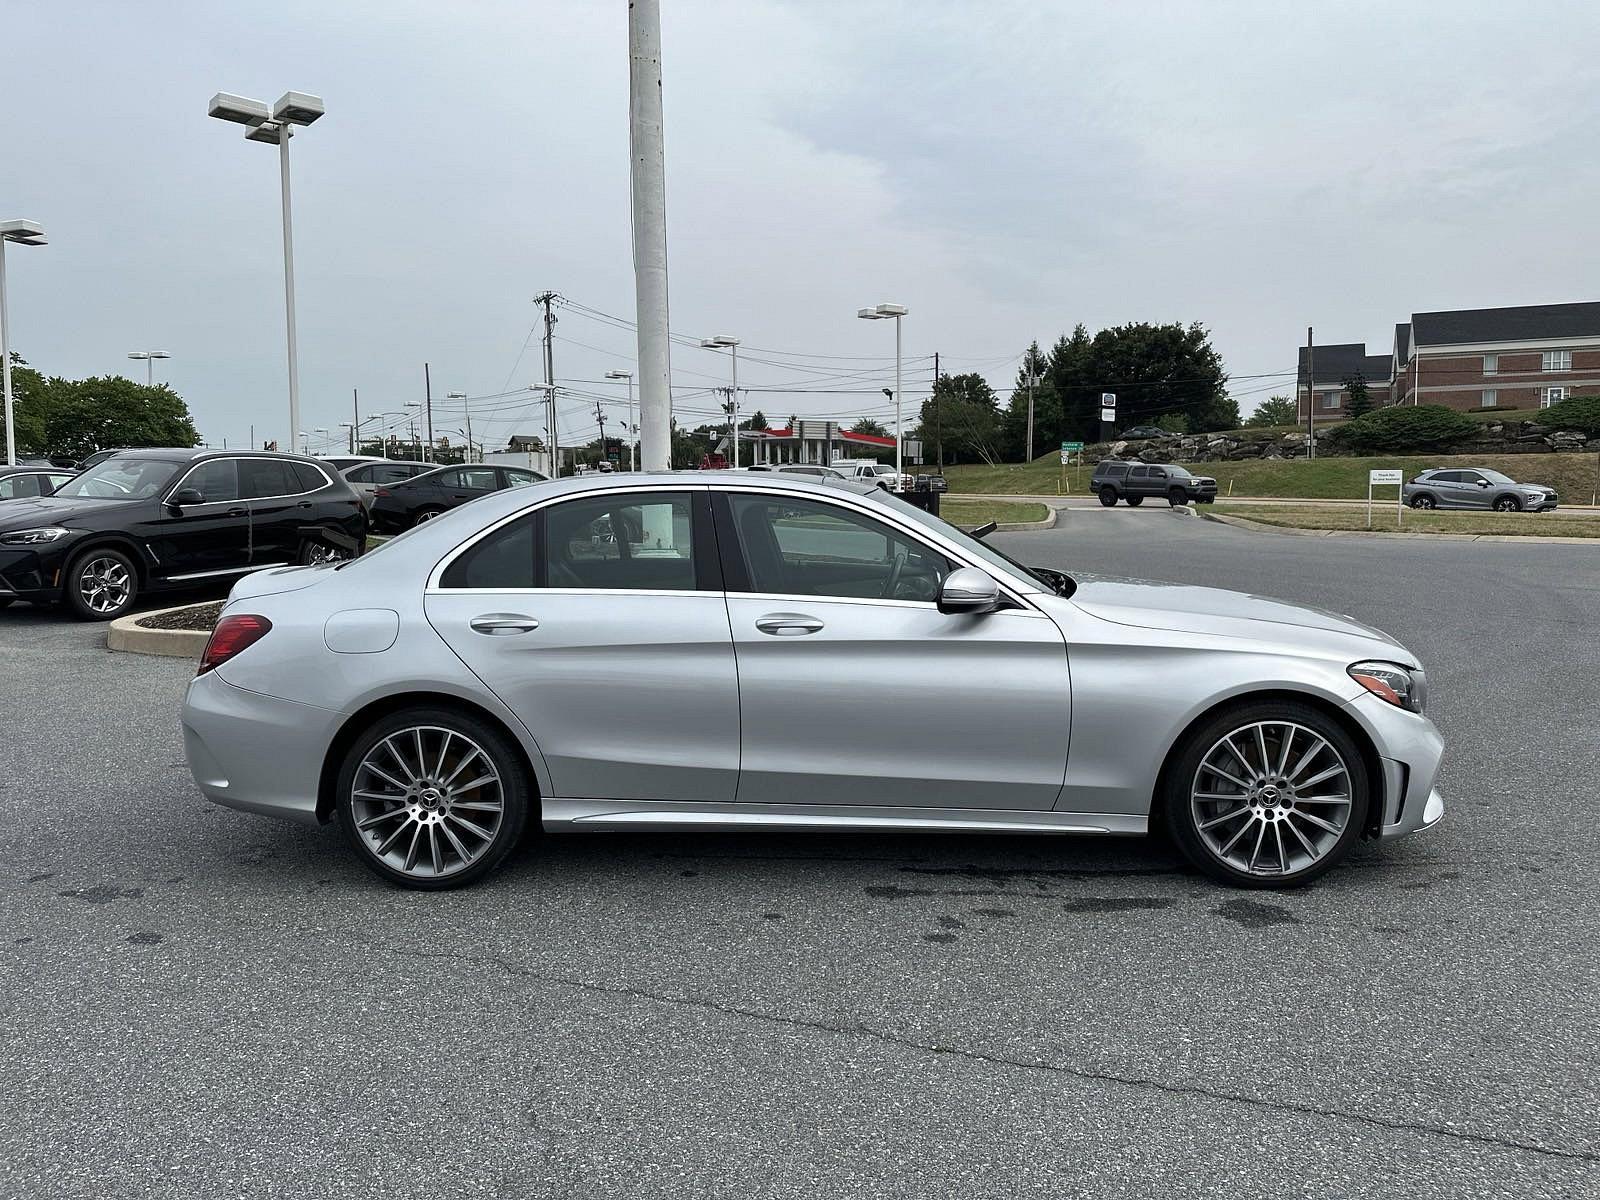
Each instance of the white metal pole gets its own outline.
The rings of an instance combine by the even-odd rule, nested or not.
[[[739,420],[737,374],[737,344],[731,347],[732,363],[732,386],[730,390],[730,395],[732,419],[732,440],[733,450],[732,467],[737,470],[740,465],[739,438]]]
[[[5,238],[0,236],[0,358],[3,362],[3,376],[4,408],[7,465],[16,465],[13,403],[12,376],[9,341],[9,323],[5,277]]]
[[[904,490],[904,481],[902,455],[903,436],[902,363],[902,316],[897,315],[895,319],[896,325],[896,372],[895,381],[896,463],[896,490]]]
[[[659,0],[629,0],[630,138],[633,244],[636,291],[637,338],[643,468],[647,471],[666,471],[671,465],[671,410],[665,198],[664,140]]]
[[[291,128],[286,123],[281,126],[279,139],[282,211],[289,395],[289,409],[290,447],[293,452],[300,419],[298,381],[297,346],[293,257],[289,147]]]

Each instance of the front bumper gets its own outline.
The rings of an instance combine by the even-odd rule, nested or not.
[[[44,603],[57,601],[61,595],[60,577],[67,557],[63,547],[52,543],[42,547],[0,547],[0,597]]]
[[[1397,707],[1369,694],[1350,701],[1345,708],[1367,731],[1379,753],[1381,796],[1374,798],[1381,806],[1375,820],[1378,836],[1386,839],[1416,832],[1436,824],[1443,817],[1444,801],[1435,784],[1443,753],[1443,740],[1432,723],[1424,716]]]
[[[181,719],[187,761],[196,783],[206,798],[228,807],[316,824],[319,787],[324,759],[341,721],[338,713],[323,708],[271,697],[231,685],[213,671],[195,677],[186,693]]]

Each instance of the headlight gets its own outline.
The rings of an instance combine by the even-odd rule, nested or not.
[[[54,542],[69,535],[70,530],[60,527],[42,527],[21,530],[0,534],[0,544],[9,545],[30,545]]]
[[[1419,713],[1423,711],[1426,700],[1426,687],[1424,674],[1393,663],[1368,661],[1354,664],[1347,669],[1349,675],[1370,692],[1389,703]]]

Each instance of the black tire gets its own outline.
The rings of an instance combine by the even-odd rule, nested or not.
[[[1196,868],[1216,881],[1243,888],[1268,889],[1295,887],[1310,883],[1341,861],[1360,838],[1366,826],[1370,800],[1366,762],[1361,750],[1344,727],[1315,707],[1297,700],[1244,701],[1223,709],[1188,732],[1171,753],[1163,779],[1160,799],[1163,820],[1179,850]],[[1198,786],[1202,760],[1230,734],[1260,722],[1287,722],[1311,731],[1339,756],[1346,768],[1349,804],[1342,829],[1316,859],[1286,873],[1251,873],[1223,859],[1203,838],[1191,799],[1191,790]],[[1302,825],[1314,839],[1321,837],[1314,825]],[[1286,843],[1292,853],[1299,854],[1292,837]],[[1221,825],[1220,829],[1239,832],[1240,826]],[[1297,746],[1306,746],[1305,734],[1300,731]],[[1272,826],[1263,820],[1263,832]],[[1333,762],[1330,757],[1315,762]],[[1253,828],[1253,818],[1244,828]]]
[[[442,514],[444,510],[438,507],[425,507],[417,511],[412,520],[412,526],[419,525],[436,517]]]
[[[296,559],[298,565],[315,565],[348,561],[364,552],[364,538],[354,553],[329,543],[309,538],[302,540]]]
[[[1143,502],[1145,497],[1141,496],[1129,495],[1126,499],[1126,503],[1131,507],[1139,507]]]
[[[1431,510],[1437,507],[1436,499],[1431,495],[1426,493],[1419,493],[1412,498],[1409,503],[1414,510]]]
[[[1116,490],[1110,486],[1104,486],[1099,493],[1099,499],[1101,504],[1106,507],[1113,507],[1117,502],[1118,496]]]
[[[535,804],[533,787],[523,760],[514,744],[499,728],[475,716],[445,707],[419,706],[394,712],[376,721],[353,742],[340,765],[336,780],[336,808],[341,826],[358,859],[377,875],[395,884],[418,890],[444,890],[470,885],[496,869],[521,839]],[[449,731],[452,736],[474,743],[499,778],[502,806],[500,822],[490,839],[462,840],[478,855],[465,865],[439,875],[407,871],[392,864],[379,855],[358,826],[358,821],[371,818],[357,815],[353,793],[358,772],[365,757],[388,737],[420,726],[435,731]],[[447,807],[437,819],[442,825],[449,811]],[[419,858],[418,867],[431,871]],[[397,826],[378,826],[388,832]],[[470,760],[460,759],[457,767]]]
[[[69,611],[81,621],[110,621],[124,615],[131,609],[139,594],[139,579],[136,564],[126,553],[109,546],[87,548],[72,560],[62,578],[62,599]],[[97,590],[90,577],[102,581]]]
[[[1516,512],[1522,510],[1522,505],[1519,499],[1515,496],[1509,494],[1498,497],[1493,503],[1494,511],[1507,512]]]
[[[14,597],[0,597],[0,610],[7,608],[14,603]]]
[[[1189,498],[1187,492],[1181,488],[1175,488],[1170,490],[1168,496],[1169,507],[1176,507],[1187,506],[1189,502]]]

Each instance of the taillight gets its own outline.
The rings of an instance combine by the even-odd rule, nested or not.
[[[389,497],[391,494],[388,488],[380,487],[375,489],[374,494],[375,498],[382,497]]]
[[[273,626],[265,616],[241,614],[224,616],[214,628],[201,657],[197,674],[203,674],[227,661],[262,638]]]

